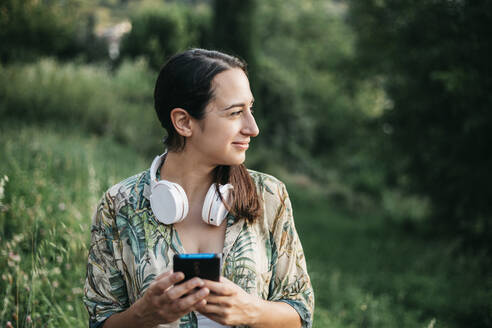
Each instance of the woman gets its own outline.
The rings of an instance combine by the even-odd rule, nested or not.
[[[167,153],[156,158],[149,169],[114,186],[106,192],[93,219],[84,301],[89,312],[91,327],[212,327],[235,326],[266,327],[311,327],[314,299],[301,245],[294,226],[290,201],[284,185],[272,176],[247,170],[243,164],[250,140],[259,133],[252,111],[253,100],[244,63],[238,59],[216,51],[194,49],[173,56],[162,69],[158,77],[154,95],[156,112],[162,125],[168,132]],[[172,271],[172,255],[183,253],[222,253],[222,275],[219,282],[196,278],[177,285],[184,277],[183,273]],[[204,218],[207,209],[218,205],[226,209],[223,213]],[[209,206],[210,198],[217,203]],[[165,208],[164,203],[174,204]]]

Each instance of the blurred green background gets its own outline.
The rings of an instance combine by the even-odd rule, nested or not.
[[[0,325],[4,327],[87,327],[87,316],[82,300],[91,215],[102,193],[113,184],[148,167],[153,157],[164,150],[161,141],[164,134],[153,111],[153,87],[159,68],[171,54],[192,47],[212,48],[235,54],[248,61],[260,133],[248,152],[247,167],[275,175],[287,183],[293,204],[297,228],[303,244],[316,296],[315,327],[492,327],[492,207],[490,187],[492,180],[492,70],[490,32],[492,25],[492,1],[482,0],[267,0],[214,0],[163,1],[111,0],[1,0],[0,11]]]

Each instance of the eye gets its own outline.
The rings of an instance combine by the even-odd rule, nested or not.
[[[243,111],[244,110],[238,110],[240,111],[235,111],[231,113],[231,116],[236,116],[240,115]]]

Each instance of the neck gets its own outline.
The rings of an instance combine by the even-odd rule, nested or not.
[[[202,198],[208,190],[213,181],[213,171],[216,167],[201,161],[193,154],[184,150],[180,152],[168,152],[165,160],[161,167],[160,175],[162,179],[177,183],[184,189],[190,202],[191,202],[196,198]]]

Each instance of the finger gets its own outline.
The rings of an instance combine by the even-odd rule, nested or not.
[[[179,285],[176,285],[172,288],[168,290],[166,294],[170,300],[176,300],[180,298],[184,295],[187,294],[195,288],[204,286],[204,283],[202,279],[196,277],[183,283]]]
[[[222,296],[214,294],[211,294],[206,297],[207,304],[211,304],[216,305],[228,307],[230,304],[227,300],[231,298],[228,296]]]
[[[207,303],[206,299],[202,299],[196,303],[191,307],[191,311],[197,311],[202,307],[207,304]]]
[[[155,278],[155,281],[157,281],[163,278],[172,274],[174,272],[170,271],[165,271],[167,272],[162,273]]]
[[[219,282],[229,283],[234,284],[232,281],[227,278],[223,276],[220,276],[219,278]]]
[[[158,294],[156,295],[162,294],[166,291],[172,286],[178,282],[184,279],[184,274],[180,272],[176,272],[178,273],[171,273],[160,278],[160,279],[153,282],[150,287],[153,293]]]
[[[218,305],[213,304],[209,304],[207,301],[207,304],[206,304],[201,307],[200,306],[199,312],[205,315],[206,314],[207,316],[213,314],[220,316],[222,316],[224,313],[224,308]]]
[[[178,311],[184,313],[190,312],[191,311],[200,304],[203,306],[206,304],[205,298],[209,293],[210,291],[206,288],[201,288],[201,289],[185,297],[180,299],[175,302],[175,306]]]
[[[226,283],[228,282],[216,282],[209,280],[204,280],[205,284],[206,287],[210,289],[211,293],[214,293],[218,295],[226,296],[230,296],[234,294],[234,292],[233,288]]]

